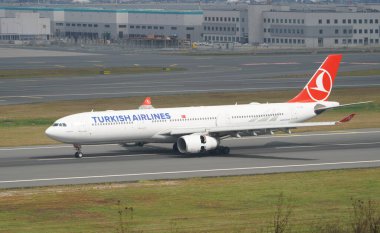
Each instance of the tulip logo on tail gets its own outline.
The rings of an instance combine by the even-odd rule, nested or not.
[[[326,101],[331,93],[333,85],[339,66],[342,56],[341,54],[334,54],[328,56],[306,85],[302,91],[296,96],[287,102],[313,102]]]
[[[306,87],[306,89],[311,99],[315,101],[323,101],[327,99],[330,94],[332,87],[332,78],[330,74],[327,70],[323,69],[319,69],[315,74],[314,76],[318,77],[316,78],[311,80]]]

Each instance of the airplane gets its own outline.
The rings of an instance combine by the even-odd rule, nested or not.
[[[282,131],[290,134],[292,129],[302,127],[312,127],[337,125],[351,120],[355,114],[351,114],[339,121],[317,122],[305,122],[327,110],[355,104],[363,104],[368,102],[353,103],[341,105],[337,102],[328,101],[342,56],[341,54],[334,54],[327,57],[306,85],[297,96],[284,103],[270,103],[262,104],[253,102],[249,104],[189,107],[163,108],[151,108],[150,97],[143,102],[144,107],[133,110],[115,110],[85,112],[67,116],[59,119],[50,126],[45,132],[47,136],[57,141],[74,145],[75,151],[75,157],[79,158],[83,157],[82,145],[107,144],[114,143],[122,145],[143,145],[147,143],[172,143],[174,151],[183,154],[202,153],[229,154],[231,148],[220,145],[222,140],[231,137],[255,136],[267,134],[272,134],[277,131]]]

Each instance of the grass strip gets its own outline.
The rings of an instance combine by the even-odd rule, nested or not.
[[[162,72],[181,71],[186,69],[179,67],[156,67],[136,66],[131,67],[108,67],[110,68],[102,67],[74,68],[35,69],[29,69],[7,70],[0,70],[0,79],[5,78],[27,78],[50,77],[78,76],[107,75],[102,73],[103,71],[109,74],[130,74],[151,73]]]
[[[329,224],[348,226],[351,216],[352,200],[371,200],[378,208],[380,201],[380,168],[366,169],[336,170],[311,172],[208,178],[195,178],[183,180],[161,181],[143,181],[135,183],[123,183],[67,186],[0,190],[0,232],[122,232],[121,228],[126,232],[274,232],[270,227],[273,223],[273,218],[276,211],[279,194],[283,194],[286,206],[292,209],[289,219],[290,232],[319,232],[314,230],[315,226],[325,226]]]

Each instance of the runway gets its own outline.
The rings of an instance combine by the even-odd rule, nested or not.
[[[359,130],[324,132],[317,132],[287,135],[252,137],[248,138],[225,140],[222,144],[231,147],[231,155],[202,155],[186,156],[174,154],[170,149],[171,145],[148,145],[142,148],[131,148],[125,149],[116,145],[84,146],[85,157],[81,159],[73,159],[73,150],[70,145],[43,146],[35,147],[0,148],[0,188],[39,186],[54,185],[146,180],[159,179],[173,179],[193,177],[218,176],[303,171],[369,167],[380,167],[380,129],[363,129]]]
[[[101,65],[105,67],[116,66],[131,66],[136,65],[145,66],[171,67],[175,66],[187,68],[187,71],[131,75],[100,75],[85,77],[72,77],[5,79],[0,79],[0,105],[83,99],[155,95],[163,95],[183,93],[193,93],[239,91],[250,91],[300,89],[305,85],[309,77],[283,77],[286,75],[314,73],[327,54],[292,55],[230,56],[195,56],[152,54],[124,54],[119,52],[114,54],[91,54],[85,57],[82,52],[79,56],[45,57],[34,58],[32,63],[29,58],[0,58],[0,69],[8,69],[31,68],[36,69],[58,67],[92,67]],[[364,56],[359,54],[344,54],[340,71],[355,70],[366,70],[377,69],[380,65],[377,54],[368,53]],[[380,77],[374,76],[339,77],[339,73],[334,88],[347,87],[361,87],[380,86]]]

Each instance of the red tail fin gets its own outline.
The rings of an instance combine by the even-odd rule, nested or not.
[[[147,97],[143,100],[145,101],[141,104],[144,105],[151,105],[151,97]]]
[[[151,101],[151,97],[146,97],[143,102],[139,107],[139,109],[150,109],[154,108],[152,105]]]
[[[287,102],[312,102],[323,101],[327,100],[331,92],[333,85],[335,77],[337,73],[342,56],[341,54],[334,54],[328,56],[303,89],[297,96]]]

